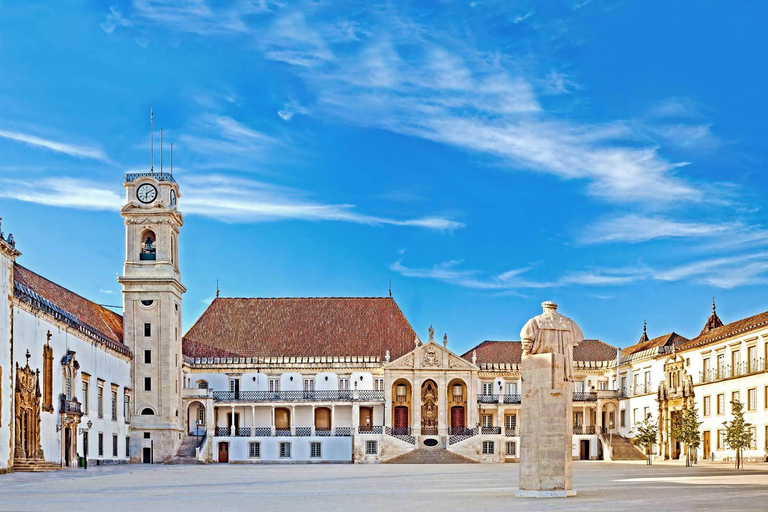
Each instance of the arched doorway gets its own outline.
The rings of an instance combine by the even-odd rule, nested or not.
[[[410,435],[411,416],[410,405],[412,402],[412,390],[410,382],[405,379],[397,379],[392,386],[392,418],[393,434],[398,435]]]
[[[367,406],[361,406],[359,410],[359,429],[362,431],[373,431],[373,407]]]
[[[437,384],[432,380],[427,380],[422,384],[421,391],[421,435],[438,435],[438,391]]]
[[[31,369],[29,365],[30,354],[28,350],[26,354],[27,364],[22,368],[16,363],[16,377],[14,403],[16,423],[15,436],[15,459],[44,459],[44,454],[41,446],[40,427],[41,395],[40,390],[39,373]]]
[[[447,394],[447,399],[450,415],[449,421],[450,423],[450,435],[465,435],[467,424],[467,409],[466,402],[467,398],[466,385],[462,379],[454,379],[448,383]]]
[[[206,409],[204,404],[198,401],[193,401],[188,405],[187,414],[187,419],[188,431],[190,435],[203,435],[206,428]]]
[[[276,408],[274,413],[275,415],[275,430],[290,430],[291,426],[291,416],[289,408]]]

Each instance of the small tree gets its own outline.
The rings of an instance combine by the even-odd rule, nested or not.
[[[725,429],[725,444],[730,448],[736,451],[736,469],[743,468],[743,450],[751,445],[752,437],[750,430],[751,424],[744,421],[743,404],[737,400],[731,401],[732,407],[733,420],[729,422],[723,422]]]
[[[651,414],[648,414],[644,421],[636,425],[632,430],[634,443],[644,448],[646,452],[648,465],[652,465],[653,447],[657,440],[658,436],[658,427]]]
[[[684,408],[674,421],[671,428],[671,435],[676,439],[685,444],[686,450],[686,467],[691,466],[692,458],[692,452],[695,452],[701,442],[700,426],[703,422],[699,421],[698,411],[696,407]]]

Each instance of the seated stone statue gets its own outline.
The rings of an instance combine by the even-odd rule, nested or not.
[[[155,253],[155,249],[153,241],[151,237],[147,237],[145,244],[144,242],[144,247],[143,252],[148,253]]]

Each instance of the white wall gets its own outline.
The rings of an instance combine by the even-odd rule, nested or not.
[[[218,443],[223,442],[229,442],[229,462],[250,462],[254,463],[263,462],[352,462],[352,437],[258,437],[247,437],[235,438],[229,438],[216,438],[214,449],[214,459],[218,453]],[[291,442],[291,458],[287,459],[279,457],[279,442]],[[249,442],[261,442],[261,458],[249,458]],[[310,458],[310,442],[320,442],[322,446],[321,450],[322,458]]]
[[[12,296],[13,291],[12,274],[11,276],[13,261],[0,250],[0,380],[0,471],[6,470],[9,466],[11,455],[11,426],[13,422],[13,413],[11,405],[14,391],[10,345],[11,333],[10,327],[11,323],[11,309],[8,296]]]
[[[75,358],[81,366],[73,383],[72,395],[84,405],[81,376],[83,372],[90,374],[89,399],[90,411],[85,411],[79,426],[84,428],[89,420],[93,423],[89,435],[89,459],[99,459],[107,461],[125,461],[125,437],[129,434],[124,419],[124,390],[131,387],[130,363],[126,360],[47,321],[42,314],[35,316],[20,308],[14,307],[13,337],[14,341],[14,361],[22,367],[26,365],[26,350],[30,352],[30,368],[41,370],[41,392],[43,387],[43,350],[48,330],[52,333],[51,344],[53,351],[53,413],[41,412],[41,432],[42,446],[46,461],[61,462],[62,434],[55,429],[59,419],[60,396],[64,388],[61,360],[69,350],[76,351]],[[118,421],[111,420],[111,384],[118,384]],[[104,418],[98,418],[97,411],[98,378],[104,380]],[[104,433],[104,456],[98,456],[98,432]],[[118,434],[118,457],[112,457],[112,434]],[[78,433],[78,454],[83,454],[82,435]]]

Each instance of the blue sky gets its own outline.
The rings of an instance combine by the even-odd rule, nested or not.
[[[394,296],[422,338],[430,324],[459,352],[485,339],[517,339],[523,322],[540,311],[541,300],[554,300],[588,335],[623,347],[637,341],[646,318],[651,337],[673,330],[691,338],[704,326],[713,294],[726,323],[768,309],[763,290],[768,280],[768,231],[761,196],[765,192],[766,32],[767,5],[742,1],[732,10],[713,2],[636,2],[575,0],[558,2],[229,2],[136,0],[132,2],[0,3],[0,210],[4,230],[14,232],[25,265],[103,304],[121,304],[116,277],[123,261],[122,173],[149,169],[149,109],[154,108],[156,129],[164,128],[166,166],[171,141],[186,221],[181,240],[185,326],[191,325],[214,296],[218,278],[223,296],[384,296],[391,278]],[[155,162],[159,166],[159,136],[157,132]]]

